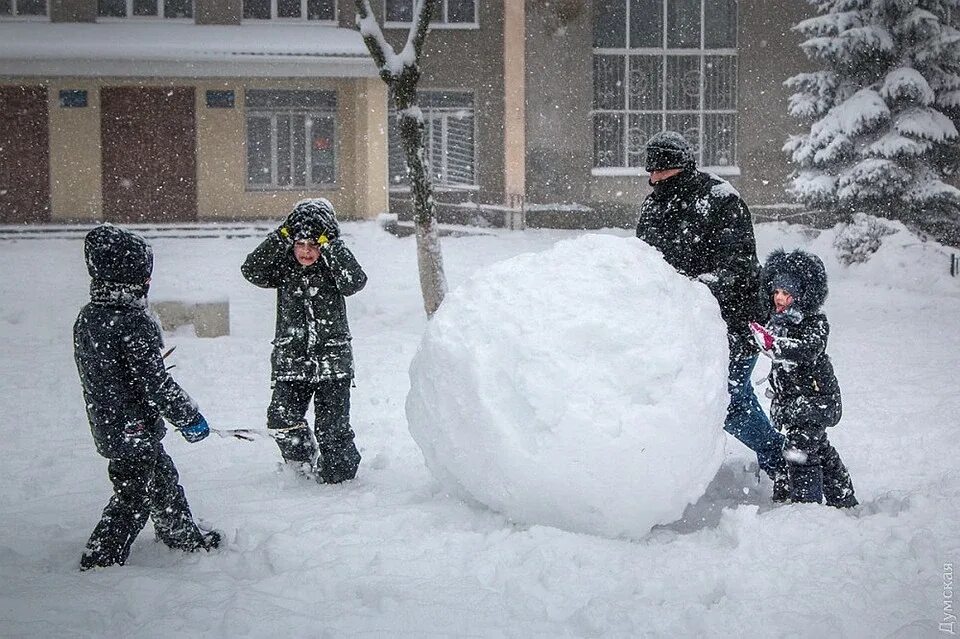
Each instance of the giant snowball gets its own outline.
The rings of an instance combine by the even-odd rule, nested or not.
[[[560,242],[545,252],[521,255],[485,268],[448,295],[428,326],[410,369],[411,388],[405,405],[409,427],[431,471],[447,489],[485,504],[517,522],[551,525],[573,531],[612,536],[639,537],[656,525],[678,520],[687,504],[698,500],[719,468],[723,457],[728,349],[725,328],[716,302],[705,286],[676,273],[655,250],[635,238],[587,235]]]

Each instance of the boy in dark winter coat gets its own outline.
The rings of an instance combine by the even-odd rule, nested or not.
[[[366,285],[366,275],[341,238],[333,206],[327,199],[319,198],[299,201],[281,227],[271,233],[246,259],[241,270],[247,280],[259,287],[277,289],[277,312],[272,367],[273,394],[267,413],[267,427],[272,430],[284,460],[321,483],[338,483],[355,477],[360,460],[350,423],[350,387],[354,374],[351,341],[344,298],[359,291]],[[312,399],[314,404],[315,422],[312,433],[304,417]]]
[[[774,480],[786,472],[782,454],[783,437],[771,425],[757,399],[750,380],[758,355],[748,328],[748,322],[766,319],[765,310],[758,304],[760,285],[753,226],[749,210],[734,188],[727,181],[698,170],[691,148],[681,134],[673,131],[664,131],[652,137],[646,145],[646,166],[653,191],[642,203],[636,236],[660,251],[666,261],[680,273],[705,283],[718,302],[721,315],[727,325],[729,349],[728,385],[730,397],[724,429],[756,453],[759,467]]]
[[[92,433],[98,452],[109,460],[108,471],[115,490],[87,544],[81,559],[81,570],[125,563],[133,542],[150,516],[158,539],[171,548],[188,551],[216,548],[222,539],[217,531],[202,532],[193,520],[174,464],[163,448],[164,417],[190,442],[197,442],[208,436],[208,424],[193,401],[167,372],[161,352],[163,344],[160,329],[147,310],[147,296],[153,263],[152,249],[141,237],[108,224],[92,229],[85,238],[85,259],[91,279],[91,301],[81,309],[74,327],[74,351]]]
[[[828,293],[826,273],[822,262],[817,256],[798,250],[788,254],[778,249],[769,256],[762,272],[765,296],[773,314],[766,327],[753,323],[751,329],[762,351],[772,359],[770,381],[773,394],[771,412],[774,423],[786,436],[784,455],[788,465],[789,484],[783,483],[775,487],[775,499],[819,503],[824,498],[828,505],[844,508],[858,505],[850,477],[839,455],[827,438],[826,429],[839,423],[842,410],[840,388],[826,349],[830,325],[820,309]]]

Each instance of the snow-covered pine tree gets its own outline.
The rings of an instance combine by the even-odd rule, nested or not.
[[[794,76],[785,83],[797,92],[790,98],[790,114],[811,124],[808,133],[791,136],[784,147],[797,165],[789,190],[801,203],[846,219],[858,211],[915,222],[952,219],[960,229],[960,190],[949,183],[960,170],[960,138],[955,120],[960,104],[960,32],[950,21],[960,9],[960,0],[807,0],[819,14],[793,27],[807,38],[801,45],[808,58],[820,66],[819,70]]]

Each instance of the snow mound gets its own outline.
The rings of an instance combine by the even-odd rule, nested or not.
[[[410,368],[411,388],[406,401],[407,424],[431,471],[447,489],[501,512],[514,521],[614,537],[639,537],[656,525],[678,520],[687,504],[699,498],[720,467],[724,452],[723,422],[727,401],[727,341],[718,306],[706,287],[678,274],[654,249],[634,238],[588,235],[560,242],[545,252],[517,256],[483,269],[448,296],[429,324]]]

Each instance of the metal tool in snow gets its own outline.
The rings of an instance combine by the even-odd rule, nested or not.
[[[246,441],[253,441],[263,438],[273,438],[276,434],[299,428],[301,427],[298,425],[293,427],[270,429],[240,428],[234,429],[222,429],[210,427],[210,431],[223,438],[234,438]]]
[[[211,432],[223,438],[233,438],[248,441],[254,441],[259,438],[264,437],[271,437],[265,430],[249,429],[222,429],[210,427]]]

